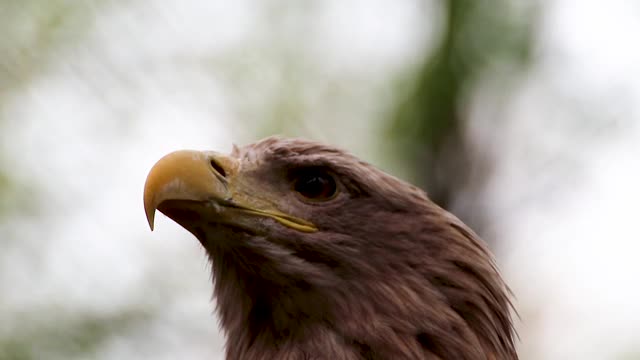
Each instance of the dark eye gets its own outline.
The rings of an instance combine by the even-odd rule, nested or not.
[[[322,201],[330,200],[337,193],[337,186],[333,177],[325,172],[320,170],[312,170],[299,173],[294,179],[293,186],[295,191],[304,198],[309,200]]]

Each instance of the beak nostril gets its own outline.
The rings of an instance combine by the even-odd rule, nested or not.
[[[211,167],[219,174],[223,177],[227,178],[226,177],[226,172],[222,166],[214,159],[211,159],[210,162]]]

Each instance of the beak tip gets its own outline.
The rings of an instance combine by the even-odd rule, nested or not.
[[[145,210],[145,211],[148,223],[151,231],[155,230],[154,229],[154,225],[155,209],[154,207],[146,209]]]

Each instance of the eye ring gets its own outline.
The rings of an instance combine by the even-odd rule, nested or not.
[[[294,177],[292,185],[293,189],[297,196],[307,201],[318,202],[325,202],[334,198],[338,192],[338,186],[334,177],[330,174],[320,169],[310,169],[296,173]]]

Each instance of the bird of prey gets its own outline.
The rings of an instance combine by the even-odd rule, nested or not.
[[[200,242],[212,262],[214,294],[221,326],[226,336],[226,359],[517,359],[511,315],[510,291],[503,281],[485,244],[457,218],[432,202],[423,191],[388,174],[340,149],[306,140],[271,137],[241,148],[234,147],[230,154],[184,150],[168,154],[155,164],[148,175],[144,190],[144,207],[152,231],[156,209],[192,233]]]

